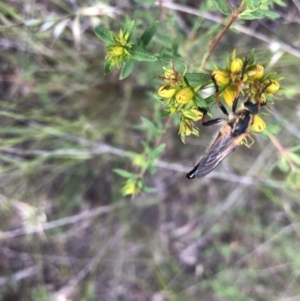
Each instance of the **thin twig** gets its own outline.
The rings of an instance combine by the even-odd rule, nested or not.
[[[33,155],[40,156],[45,158],[50,157],[77,156],[87,156],[98,155],[107,153],[123,157],[126,157],[126,151],[106,144],[99,143],[96,148],[86,149],[76,150],[78,149],[58,149],[53,151],[35,150],[21,150],[13,148],[2,148],[2,150],[10,153],[22,155]],[[271,180],[254,177],[240,176],[221,172],[213,171],[206,178],[214,178],[246,185],[256,185],[254,184],[262,185],[279,188],[284,188],[284,183],[280,181]],[[176,171],[182,173],[187,173],[191,168],[181,164],[173,163],[168,162],[160,160],[156,160],[155,165],[160,168],[166,169],[172,171]]]
[[[70,294],[87,275],[95,269],[96,269],[100,262],[103,257],[108,250],[110,248],[119,241],[121,237],[125,234],[128,229],[129,226],[123,226],[115,233],[114,237],[104,244],[102,244],[100,250],[95,257],[88,262],[66,285],[53,295],[54,299],[58,301],[61,300]]]
[[[283,147],[279,141],[274,135],[270,134],[268,136],[270,140],[271,140],[274,145],[278,150],[282,156],[282,157],[286,159],[286,160],[289,164],[291,170],[295,170],[296,168],[295,164],[294,164],[285,148]]]
[[[5,285],[9,282],[10,283],[15,283],[21,281],[21,280],[32,276],[37,275],[38,269],[38,267],[36,266],[31,266],[33,267],[29,267],[17,272],[9,277],[0,277],[0,286],[4,286]]]
[[[57,220],[41,224],[39,227],[35,227],[21,228],[6,232],[2,232],[0,235],[0,240],[6,239],[10,239],[19,236],[26,235],[43,232],[43,231],[59,227],[71,224],[76,223],[83,220],[93,218],[99,215],[105,214],[120,208],[124,206],[125,202],[119,202],[111,206],[103,206],[89,210],[84,211],[72,216],[70,216]]]
[[[263,243],[261,244],[256,248],[235,262],[234,265],[238,265],[245,263],[246,259],[254,254],[258,254],[264,251],[267,251],[267,248],[270,247],[271,244],[275,242],[283,235],[288,234],[292,232],[300,229],[300,222],[295,222],[285,227],[271,237]]]
[[[228,30],[238,17],[238,14],[233,14],[229,22],[228,23],[219,34],[216,38],[213,44],[210,49],[208,54],[205,59],[202,63],[201,65],[201,69],[203,69],[213,53],[216,47],[222,38]]]
[[[287,44],[282,41],[276,40],[260,32],[253,30],[249,27],[244,26],[239,24],[235,24],[234,27],[240,32],[253,37],[259,40],[266,42],[267,44],[271,44],[275,41],[279,44],[279,48],[284,51],[296,57],[300,58],[300,51]],[[197,10],[190,7],[184,6],[185,5],[176,4],[170,1],[165,1],[161,4],[167,8],[183,12],[193,15],[200,16],[208,20],[212,21],[216,23],[223,24],[225,19],[215,14],[207,13],[202,13]]]

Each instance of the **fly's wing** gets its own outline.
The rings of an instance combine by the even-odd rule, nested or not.
[[[204,155],[200,161],[186,176],[189,179],[193,179],[197,177],[202,177],[206,175],[219,165],[224,158],[232,152],[237,145],[240,139],[234,139],[231,134],[231,130],[229,126],[225,124],[225,127],[221,130],[216,139],[212,144],[205,155]]]

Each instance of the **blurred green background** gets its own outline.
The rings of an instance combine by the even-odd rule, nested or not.
[[[112,170],[119,167],[133,172],[130,160],[125,155],[125,151],[140,152],[145,133],[133,127],[142,124],[141,115],[159,123],[162,108],[152,95],[161,84],[155,77],[162,69],[160,64],[139,63],[130,77],[120,82],[118,69],[104,77],[103,70],[105,55],[104,44],[92,33],[95,26],[102,25],[117,33],[127,19],[136,19],[136,33],[141,33],[157,19],[161,22],[149,48],[154,54],[160,46],[169,50],[174,43],[179,44],[178,52],[190,72],[197,72],[209,44],[222,28],[223,17],[210,1],[182,1],[178,4],[162,1],[162,7],[150,1],[120,1],[58,0],[22,1],[8,0],[0,3],[1,34],[0,39],[0,124],[0,183],[1,227],[0,300],[58,300],[150,301],[181,300],[225,301],[230,300],[285,301],[300,300],[300,262],[299,177],[293,177],[293,186],[287,184],[289,167],[283,162],[289,151],[293,151],[297,163],[300,133],[299,108],[300,9],[298,1],[285,1],[285,7],[274,4],[273,9],[280,17],[274,20],[237,21],[218,46],[212,58],[221,66],[235,47],[239,56],[245,56],[255,47],[258,63],[270,62],[270,68],[286,77],[280,84],[284,89],[270,111],[264,110],[267,123],[277,129],[272,141],[265,135],[255,135],[253,148],[239,147],[213,172],[205,178],[188,181],[184,176],[199,159],[217,131],[217,127],[201,128],[201,138],[189,137],[184,146],[178,135],[178,126],[171,123],[160,141],[167,145],[154,175],[145,175],[145,182],[156,189],[155,193],[139,195],[132,200],[121,195],[122,179]],[[215,116],[221,115],[216,107]]]

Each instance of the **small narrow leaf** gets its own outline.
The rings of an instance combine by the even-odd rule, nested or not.
[[[186,79],[191,86],[203,85],[204,86],[209,84],[212,83],[212,80],[210,75],[209,74],[201,73],[186,73],[185,76]]]
[[[158,147],[151,151],[151,156],[153,157],[157,157],[160,153],[164,151],[165,147],[165,144],[162,144],[158,146]]]
[[[142,5],[149,4],[153,4],[154,6],[155,0],[134,0],[134,2],[144,4]]]
[[[135,21],[133,21],[129,23],[125,26],[124,31],[125,33],[129,33],[129,41],[130,39],[130,38],[133,32],[134,28]]]
[[[186,110],[181,113],[187,118],[192,120],[196,120],[197,119],[197,115],[192,111],[190,110]]]
[[[261,0],[245,0],[245,4],[247,9],[255,10],[259,8],[261,4]]]
[[[113,36],[113,32],[109,30],[108,29],[101,26],[97,26],[96,28],[95,26],[94,32],[98,38],[102,40],[104,43],[109,44],[113,44],[114,42]]]
[[[80,50],[81,36],[81,25],[79,20],[79,16],[77,15],[74,19],[72,23],[72,30],[75,46],[76,50]]]
[[[64,19],[56,24],[53,31],[53,34],[55,38],[58,38],[66,27],[68,23],[71,20],[68,18],[66,19]]]
[[[132,72],[134,68],[135,64],[135,61],[130,59],[131,60],[129,60],[123,65],[119,79],[122,80],[129,76]]]
[[[228,5],[226,0],[213,0],[214,4],[217,6],[218,10],[222,12],[223,14],[227,15],[231,15],[232,13],[232,12],[229,6]]]
[[[23,14],[20,14],[15,10],[11,4],[5,4],[5,2],[4,1],[0,1],[0,10],[4,15],[9,16],[13,18],[22,22],[23,22],[22,18],[20,16]]]
[[[296,172],[291,172],[288,176],[285,182],[285,184],[286,184],[288,188],[293,189],[298,189],[300,185],[300,175],[299,170],[294,171]]]
[[[55,24],[56,20],[52,18],[47,20],[45,20],[40,29],[40,31],[46,31],[48,30]]]
[[[247,56],[248,61],[248,65],[252,65],[255,61],[255,49],[253,49],[249,52],[251,53]]]
[[[294,153],[290,152],[288,153],[290,154],[288,154],[291,160],[296,164],[300,166],[300,156]]]
[[[144,48],[144,47],[136,45],[133,45],[131,49],[130,50],[131,58],[138,61],[156,61],[157,59],[154,55]]]
[[[246,10],[238,16],[242,19],[249,20],[260,19],[265,17],[266,13],[265,11],[258,10],[250,12],[251,11]]]
[[[143,46],[147,46],[151,40],[155,33],[157,29],[159,23],[160,22],[156,21],[145,30],[140,39],[141,42]]]
[[[148,119],[144,117],[141,117],[141,119],[146,126],[150,129],[156,129],[156,127],[153,122]]]
[[[144,192],[149,193],[155,193],[157,190],[156,189],[152,187],[144,186],[143,189]]]
[[[125,170],[121,169],[114,169],[113,171],[119,175],[124,178],[130,178],[134,176],[135,176],[135,175]]]
[[[272,20],[280,17],[281,16],[277,13],[273,11],[269,10],[267,11],[265,11],[265,16]]]
[[[216,96],[217,95],[213,94],[212,95],[206,98],[205,99],[204,101],[206,102],[207,106],[210,106],[216,103]]]
[[[207,109],[207,104],[205,100],[201,97],[198,95],[195,97],[196,101],[196,102],[199,108],[200,107],[202,109]]]
[[[278,167],[284,172],[288,172],[290,169],[290,167],[287,161],[284,157],[281,157],[277,163]]]
[[[170,116],[172,113],[169,109],[164,109],[166,110],[161,111],[160,115],[162,118]]]
[[[111,72],[114,68],[114,67],[111,63],[110,61],[106,61],[104,68],[104,73],[105,75]]]

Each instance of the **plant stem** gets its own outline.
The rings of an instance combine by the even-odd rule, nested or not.
[[[238,17],[241,12],[245,9],[244,2],[245,1],[242,1],[239,7],[235,10],[233,10],[229,2],[228,5],[232,11],[232,15],[230,20],[229,22],[223,29],[216,38],[209,51],[208,54],[205,59],[202,63],[201,66],[201,68],[202,70],[210,58],[216,47],[222,38],[228,30]]]
[[[271,134],[268,134],[269,138],[280,153],[287,161],[289,163],[291,170],[294,170],[296,167],[292,161],[291,160],[288,153],[284,147],[281,144],[275,136]]]

